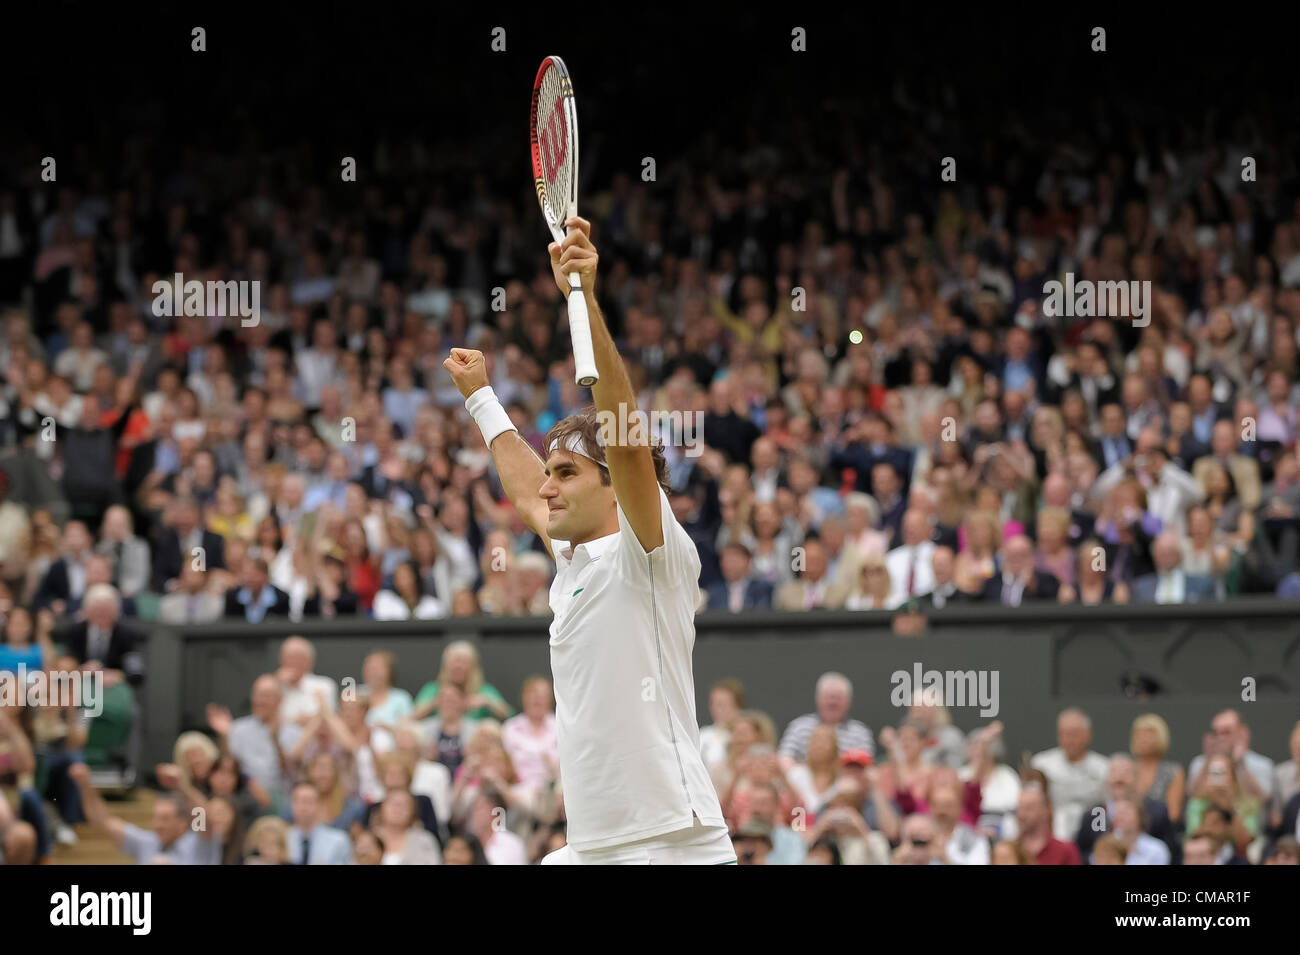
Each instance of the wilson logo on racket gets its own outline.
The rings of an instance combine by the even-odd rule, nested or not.
[[[546,128],[539,131],[539,145],[546,181],[554,181],[559,168],[566,158],[568,146],[567,125],[563,104],[563,93],[556,96],[554,107],[548,119]]]

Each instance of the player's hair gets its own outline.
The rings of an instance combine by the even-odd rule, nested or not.
[[[578,434],[590,452],[589,456],[603,466],[600,470],[601,483],[607,487],[612,482],[607,467],[605,449],[601,439],[601,427],[597,409],[592,405],[566,417],[555,424],[548,433],[545,440],[545,446],[548,450],[556,440],[563,449],[570,435]],[[662,441],[656,438],[651,438],[651,447],[657,482],[667,495],[672,493],[672,486]]]

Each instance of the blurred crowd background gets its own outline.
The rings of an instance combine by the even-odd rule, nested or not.
[[[947,83],[891,81],[854,96],[747,98],[711,129],[650,146],[655,175],[600,123],[616,111],[593,69],[591,150],[584,147],[583,209],[602,257],[598,293],[644,408],[673,412],[687,427],[663,432],[673,478],[672,509],[700,548],[700,610],[926,611],[957,603],[1191,603],[1255,594],[1299,596],[1300,210],[1295,141],[1267,96],[1248,114],[1152,112],[1150,104],[1098,96],[1030,118]],[[166,108],[130,102],[126,129],[98,117],[43,182],[41,143],[24,140],[5,160],[0,202],[0,669],[100,668],[130,726],[145,673],[140,636],[153,620],[180,627],[222,619],[311,621],[356,615],[391,621],[482,614],[547,616],[552,561],[506,500],[486,449],[441,361],[453,346],[483,350],[495,392],[539,452],[548,427],[591,400],[574,382],[565,321],[522,158],[522,135],[489,122],[472,152],[415,135],[384,133],[367,142],[356,182],[336,181],[341,155],[272,137],[236,110],[219,149],[149,130]],[[1085,713],[1063,714],[1061,751],[997,773],[996,726],[959,740],[927,709],[875,738],[834,710],[778,734],[740,687],[720,687],[706,746],[745,852],[863,861],[948,860],[1057,860],[1042,823],[1081,853],[1156,854],[1140,830],[1179,860],[1205,848],[1260,863],[1295,833],[1295,734],[1251,741],[1242,719],[1208,737],[1203,767],[1162,765],[1159,718],[1134,732],[1134,764],[1088,751]],[[311,648],[294,643],[280,669],[251,690],[251,714],[231,719],[243,701],[214,701],[204,742],[191,738],[156,778],[186,800],[227,801],[267,854],[286,826],[338,825],[337,857],[400,859],[406,832],[425,832],[411,858],[507,857],[502,831],[519,833],[508,861],[530,861],[563,832],[542,681],[485,695],[483,676],[427,674],[400,690],[382,652],[366,662],[366,695],[347,701],[302,690]],[[85,818],[112,827],[78,758],[90,730],[75,712],[0,713],[0,781],[10,798],[9,857],[45,856]],[[1070,273],[1080,280],[1151,282],[1150,322],[1045,316],[1044,284]],[[261,314],[249,328],[235,315],[160,316],[154,282],[258,282]],[[1078,824],[1093,804],[1124,819],[1096,850]],[[115,831],[143,862],[159,853],[147,833]],[[940,179],[942,157],[956,157],[956,181]],[[1166,831],[1143,798],[1165,805]]]

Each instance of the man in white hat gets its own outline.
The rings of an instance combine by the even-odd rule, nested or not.
[[[596,408],[560,420],[548,434],[543,462],[520,435],[488,384],[483,354],[455,348],[445,363],[493,455],[503,486],[529,527],[542,538],[558,565],[549,596],[554,615],[550,635],[561,778],[568,821],[568,845],[544,858],[544,864],[729,864],[736,860],[718,799],[700,755],[692,664],[695,607],[701,563],[693,541],[673,515],[666,492],[670,486],[663,448],[652,444],[623,361],[608,331],[594,293],[598,258],[587,221],[574,217],[564,243],[549,246],[553,271],[562,294],[568,295],[570,272],[579,273],[588,309],[599,381],[592,388]]]

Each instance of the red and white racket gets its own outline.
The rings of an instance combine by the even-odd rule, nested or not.
[[[578,134],[575,101],[571,77],[560,57],[548,56],[541,64],[535,80],[531,109],[530,137],[533,173],[538,200],[545,221],[556,243],[561,242],[566,234],[564,222],[577,214],[578,180]],[[588,387],[594,385],[598,379],[588,313],[580,278],[576,272],[569,275],[568,317],[578,385]]]

